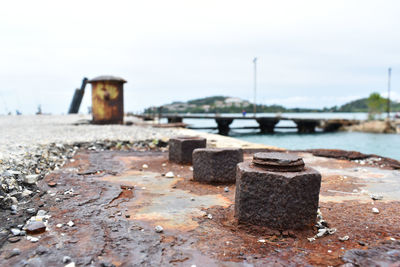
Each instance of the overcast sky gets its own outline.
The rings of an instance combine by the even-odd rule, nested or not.
[[[258,56],[258,85],[257,102],[265,104],[279,104],[290,107],[304,107],[317,108],[343,104],[347,101],[367,96],[374,91],[387,93],[387,69],[392,66],[392,91],[395,98],[400,99],[400,1],[338,1],[248,1],[189,0],[177,1],[87,1],[30,1],[0,1],[0,114],[18,109],[25,113],[34,113],[40,103],[44,112],[66,113],[75,88],[79,87],[83,77],[93,78],[105,74],[120,76],[129,81],[125,86],[125,110],[138,112],[149,106],[216,95],[232,96],[253,100],[253,57]],[[88,86],[80,112],[86,112],[91,103],[91,86]]]

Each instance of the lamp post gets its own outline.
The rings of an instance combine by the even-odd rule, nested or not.
[[[253,115],[255,118],[256,114],[256,92],[257,82],[256,84],[257,80],[257,63],[256,65],[257,61],[257,57],[256,56],[253,60],[254,66],[254,96],[253,111]]]
[[[388,92],[387,107],[387,117],[389,121],[390,119],[390,94],[391,72],[391,68],[389,68],[388,71]]]

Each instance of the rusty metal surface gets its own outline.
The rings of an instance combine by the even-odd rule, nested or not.
[[[120,78],[111,76],[100,76],[89,81],[92,85],[92,105],[93,123],[98,124],[122,124],[123,122],[124,111],[123,92],[123,85],[126,81]]]
[[[202,184],[193,181],[190,167],[168,162],[168,153],[156,152],[83,152],[75,156],[75,160],[57,172],[47,176],[39,186],[48,192],[41,197],[42,208],[50,214],[46,232],[35,236],[40,238],[36,244],[24,238],[15,243],[7,242],[0,251],[0,266],[19,266],[28,263],[38,266],[64,266],[63,257],[68,256],[78,265],[109,266],[113,264],[117,266],[190,266],[194,264],[198,266],[294,266],[302,265],[336,266],[347,262],[342,257],[350,249],[366,250],[400,238],[400,173],[396,170],[381,168],[340,159],[331,159],[313,156],[307,152],[299,154],[307,164],[323,173],[320,198],[320,209],[329,226],[338,229],[336,233],[319,238],[312,242],[306,240],[318,232],[312,227],[302,230],[278,231],[256,226],[238,224],[234,216],[234,185],[228,186],[228,192],[221,186]],[[374,201],[370,198],[371,193],[383,193],[383,200]],[[20,248],[20,255],[10,257],[13,248]],[[156,233],[153,228],[160,224],[164,229],[163,233]],[[166,172],[174,172],[174,178],[165,177]],[[371,213],[372,206],[378,208],[379,214]],[[346,242],[338,239],[346,235],[350,237]],[[65,225],[72,220],[75,226]],[[248,159],[253,155],[245,154]]]

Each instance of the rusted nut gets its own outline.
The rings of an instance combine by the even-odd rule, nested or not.
[[[243,161],[243,153],[242,149],[232,148],[203,148],[201,149],[195,149],[193,153],[193,177],[195,181],[209,183],[236,183],[236,165]]]
[[[169,161],[170,161],[182,164],[188,163],[192,163],[192,154],[194,149],[201,148],[206,148],[206,139],[204,138],[193,136],[177,136],[179,137],[170,138],[169,143]]]
[[[237,164],[236,194],[235,199],[235,215],[240,223],[248,223],[256,225],[266,226],[272,228],[282,230],[303,228],[315,224],[317,216],[321,178],[320,173],[313,169],[305,166],[303,160],[296,156],[284,153],[255,153],[253,160]]]

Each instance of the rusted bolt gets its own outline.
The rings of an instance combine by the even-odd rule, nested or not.
[[[248,223],[282,230],[303,228],[307,226],[313,225],[316,221],[321,181],[321,177],[320,173],[313,169],[305,166],[302,158],[295,155],[284,153],[257,153],[253,156],[253,160],[237,164],[236,194],[235,199],[235,215],[240,223]]]
[[[170,138],[169,143],[169,159],[170,161],[182,164],[188,163],[192,163],[192,154],[194,149],[201,148],[206,148],[206,139],[201,137],[193,136],[177,136],[179,137]]]
[[[243,153],[242,149],[232,148],[202,148],[200,149],[195,149],[193,153],[193,177],[195,181],[209,183],[236,183],[236,165],[243,161]]]

